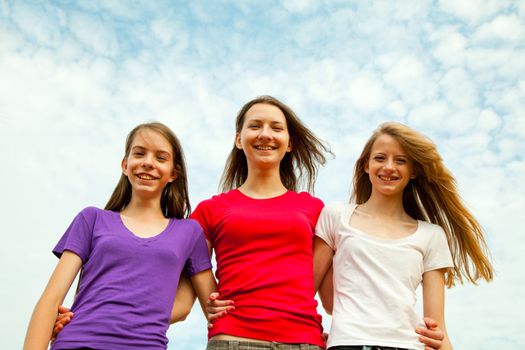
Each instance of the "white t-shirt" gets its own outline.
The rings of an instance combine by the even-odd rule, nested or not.
[[[356,204],[337,204],[327,206],[321,212],[316,229],[316,235],[322,239],[335,251],[333,259],[334,281],[334,302],[331,328],[327,346],[348,345],[368,345],[423,349],[424,345],[418,341],[418,336],[415,332],[416,327],[424,327],[423,317],[415,312],[416,290],[422,280],[423,272],[454,266],[444,231],[440,226],[418,220],[417,230],[409,236],[398,239],[383,239],[372,236],[348,225]]]

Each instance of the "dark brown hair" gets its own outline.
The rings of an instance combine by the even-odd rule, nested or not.
[[[489,253],[480,224],[468,210],[459,196],[454,178],[443,162],[434,143],[423,135],[403,124],[394,122],[387,122],[379,126],[367,142],[356,164],[353,182],[354,189],[352,199],[358,204],[365,203],[371,195],[372,187],[369,176],[365,171],[375,140],[381,135],[389,135],[397,140],[413,161],[414,172],[416,177],[410,180],[403,193],[403,206],[408,215],[415,219],[427,221],[439,225],[445,231],[454,262],[454,268],[448,270],[446,276],[447,286],[452,286],[456,280],[463,284],[464,279],[474,283],[481,278],[491,282],[493,278],[493,269],[489,257]]]
[[[165,217],[170,218],[185,218],[189,216],[191,209],[188,193],[187,176],[184,154],[179,140],[171,130],[164,124],[158,122],[142,123],[136,127],[128,134],[125,145],[125,153],[124,158],[128,157],[133,140],[139,131],[145,129],[151,130],[157,133],[166,139],[172,147],[174,170],[176,175],[176,179],[165,186],[161,198],[161,208]],[[128,177],[122,174],[110,198],[105,207],[106,210],[119,211],[123,210],[129,203],[131,199],[132,190]]]
[[[246,112],[255,104],[267,104],[275,106],[281,110],[285,117],[292,147],[292,151],[286,153],[280,164],[280,175],[282,183],[287,189],[296,191],[304,185],[308,192],[313,192],[315,182],[319,165],[324,165],[326,162],[325,152],[332,154],[327,144],[316,137],[302,122],[296,115],[290,107],[272,96],[264,95],[256,98],[245,104],[238,113],[236,120],[236,132],[240,133],[243,126]],[[240,186],[244,183],[248,175],[248,167],[246,157],[243,150],[238,149],[234,143],[226,163],[221,180],[221,186],[222,191],[227,191]]]

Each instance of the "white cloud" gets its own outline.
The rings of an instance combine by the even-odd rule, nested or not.
[[[99,16],[94,16],[79,12],[75,12],[70,14],[68,21],[68,27],[76,38],[84,45],[86,50],[96,55],[100,55],[110,57],[116,56],[120,49],[118,40],[112,24],[102,20]]]
[[[503,127],[503,131],[504,129],[506,135],[510,137],[514,137],[522,144],[524,144],[523,136],[525,133],[525,119],[522,112],[518,114],[511,114],[505,116],[505,121]]]
[[[469,163],[473,159],[471,155],[480,155],[483,157],[484,152],[488,149],[488,146],[491,139],[489,135],[473,130],[471,123],[468,122],[466,130],[471,132],[465,133],[461,133],[464,135],[460,135],[448,141],[456,149],[461,150],[463,155],[469,155],[469,159],[465,162]],[[498,170],[499,173],[503,170]],[[453,129],[453,125],[452,127],[449,129]],[[461,120],[458,121],[461,123]]]
[[[479,94],[476,86],[472,81],[471,76],[464,70],[460,68],[453,68],[455,69],[448,70],[439,82],[441,94],[443,94],[446,99],[451,105],[452,109],[462,109],[473,108],[479,104]]]
[[[482,110],[477,121],[476,128],[483,131],[488,132],[492,131],[498,128],[502,125],[502,120],[500,116],[496,114],[493,110],[489,109],[485,109],[487,110]]]
[[[314,0],[284,0],[283,3],[284,8],[288,11],[295,13],[295,12],[300,13],[302,13],[306,11],[311,11],[317,8],[318,6],[318,2]]]
[[[372,75],[364,73],[365,74],[359,74],[348,82],[347,98],[356,108],[365,111],[372,111],[376,110],[385,104],[389,100],[388,94],[381,80]]]
[[[523,140],[512,138],[501,139],[497,144],[498,148],[501,154],[506,155],[512,154],[516,154],[523,150],[525,143]],[[522,132],[525,131],[524,125],[522,122],[521,125],[513,125],[509,127],[512,128],[517,126],[520,130],[520,134],[523,135]],[[507,156],[507,161],[509,161],[513,158]],[[515,174],[521,174],[520,172]],[[501,159],[504,160],[506,159]]]
[[[408,1],[378,1],[373,3],[374,12],[378,12],[382,14],[386,17],[395,18],[397,21],[418,20],[427,16],[428,12],[429,1],[420,1],[416,2]]]
[[[36,41],[38,45],[50,46],[58,48],[62,40],[61,28],[56,25],[59,20],[59,16],[57,16],[57,10],[52,8],[46,8],[43,6],[29,6],[23,3],[15,2],[12,9],[12,18],[14,23],[26,36],[31,41]]]
[[[416,106],[426,100],[434,98],[437,92],[435,82],[428,77],[426,65],[418,57],[411,54],[406,54],[400,57],[389,58],[386,56],[382,57],[383,63],[388,60],[392,63],[390,67],[385,67],[385,71],[383,78],[387,87],[392,89],[402,97],[404,102],[409,106]]]
[[[187,34],[183,31],[178,31],[174,29],[173,23],[167,20],[163,19],[164,20],[157,20],[151,23],[152,32],[160,43],[164,46],[170,45],[178,32],[180,32],[182,35]]]
[[[466,37],[458,31],[456,27],[446,27],[439,30],[431,36],[431,40],[436,43],[433,52],[435,57],[446,67],[460,65],[464,63],[468,42]]]
[[[514,14],[510,15],[500,15],[491,21],[480,26],[474,34],[474,40],[480,41],[495,40],[505,42],[511,42],[519,45],[523,40],[525,36],[525,26],[518,16]]]
[[[490,81],[502,79],[506,81],[514,81],[516,77],[515,71],[522,71],[525,67],[525,50],[508,48],[485,48],[475,47],[467,51],[467,58],[466,65],[471,70],[476,72],[475,80],[478,74],[480,76],[479,80],[486,79]]]
[[[406,115],[407,113],[407,109],[403,101],[399,100],[395,100],[388,104],[386,108],[387,111],[391,114],[398,117],[402,117]]]
[[[447,127],[446,125],[443,125],[443,119],[447,117],[450,113],[450,109],[448,105],[442,101],[433,101],[428,103],[422,104],[415,108],[409,111],[408,117],[408,121],[410,124],[410,126],[416,129],[427,129],[440,130]]]
[[[497,0],[470,0],[466,1],[444,0],[440,0],[438,3],[441,9],[457,17],[462,20],[466,21],[470,24],[474,24],[493,16],[500,9],[510,5],[512,2]]]

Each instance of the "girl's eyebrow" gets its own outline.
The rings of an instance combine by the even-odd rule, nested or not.
[[[156,153],[160,155],[169,156],[171,156],[171,153],[169,151],[161,150],[157,150],[157,152]]]
[[[264,122],[260,119],[254,118],[255,119],[250,119],[246,121],[248,122],[253,122],[260,123]],[[270,121],[270,124],[286,124],[282,121]]]
[[[161,150],[156,150],[155,152],[159,154],[171,155],[171,153],[169,151],[160,149]],[[138,145],[136,145],[132,147],[132,150],[145,150],[146,148],[146,147]]]

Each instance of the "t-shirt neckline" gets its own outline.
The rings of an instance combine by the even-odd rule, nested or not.
[[[164,235],[167,231],[169,231],[174,222],[174,218],[169,218],[169,221],[165,228],[161,231],[155,235],[150,237],[141,237],[137,235],[127,227],[121,217],[120,212],[112,212],[115,214],[114,216],[118,224],[124,232],[131,236],[134,239],[142,242],[153,241],[159,238]]]
[[[238,189],[234,189],[233,192],[239,194],[237,195],[241,197],[252,201],[261,201],[274,200],[282,198],[286,196],[293,191],[287,190],[282,194],[273,197],[263,198],[254,198],[247,195],[243,193],[237,188]]]
[[[408,235],[403,237],[397,238],[383,238],[375,236],[367,232],[361,230],[351,225],[350,224],[350,219],[358,205],[354,203],[353,205],[347,206],[345,213],[342,218],[344,225],[357,234],[362,237],[375,241],[385,243],[397,243],[404,242],[411,239],[416,236],[420,232],[422,225],[421,220],[417,220],[417,227],[415,231]]]

